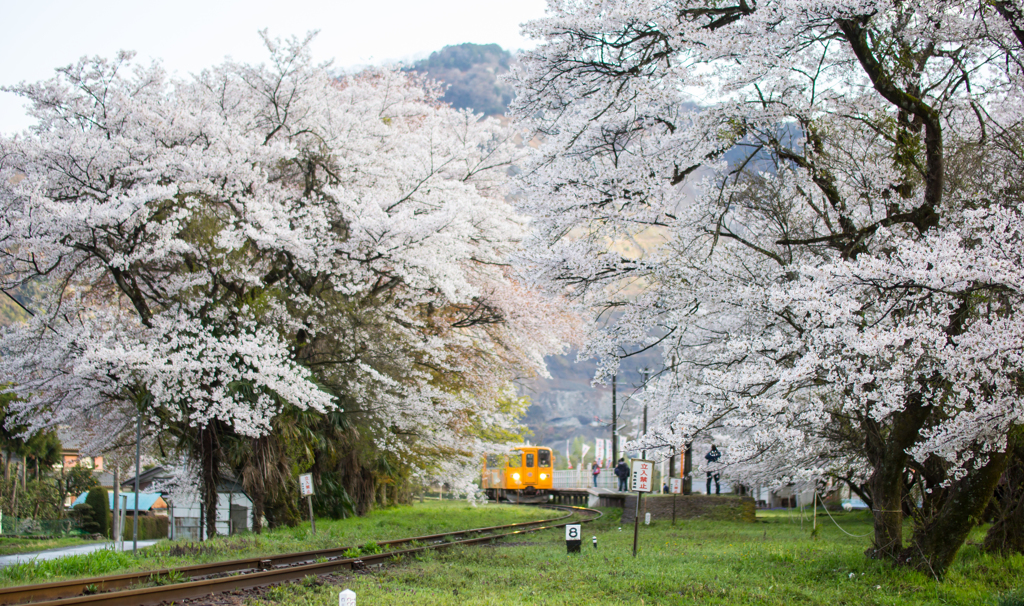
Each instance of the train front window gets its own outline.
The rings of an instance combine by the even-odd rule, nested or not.
[[[539,450],[537,454],[538,454],[538,467],[551,467],[551,452],[547,450]]]
[[[534,467],[535,460],[535,456],[533,453],[530,453],[526,454],[526,467],[530,468]]]
[[[498,455],[487,455],[486,460],[486,467],[490,469],[496,469],[502,467],[501,457]]]
[[[513,468],[518,468],[522,467],[522,455],[520,452],[509,457],[508,463],[508,467]]]

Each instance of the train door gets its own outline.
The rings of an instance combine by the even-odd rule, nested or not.
[[[503,457],[499,455],[487,455],[486,459],[485,480],[486,488],[498,488],[502,487],[502,468],[504,465]]]
[[[525,453],[524,471],[525,475],[523,481],[524,484],[531,485],[536,485],[538,480],[536,466],[536,455],[534,452]]]

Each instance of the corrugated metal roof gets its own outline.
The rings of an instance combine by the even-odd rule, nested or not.
[[[138,496],[139,508],[140,511],[148,511],[158,504],[163,507],[166,507],[166,503],[161,499],[161,493],[142,493]],[[120,505],[122,509],[135,510],[135,493],[127,492],[121,492],[119,495]],[[88,493],[83,493],[72,503],[75,505],[85,502]],[[108,490],[108,508],[113,511],[113,492]]]

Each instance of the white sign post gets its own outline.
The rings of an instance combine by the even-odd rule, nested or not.
[[[634,534],[633,557],[636,557],[637,551],[641,498],[643,493],[652,491],[654,465],[653,461],[641,459],[631,459],[631,490],[637,492],[637,500],[634,518],[635,522]]]
[[[653,483],[654,461],[639,459],[633,459],[631,462],[631,490],[639,493],[646,492],[651,492],[653,489]]]
[[[301,474],[299,478],[300,494],[307,499],[312,532],[315,534],[316,532],[314,515],[313,514],[312,497],[314,493],[312,478],[312,474]],[[353,604],[354,602],[354,593],[353,595]]]
[[[581,524],[567,524],[565,527],[566,533],[567,553],[580,553],[581,549]]]
[[[339,606],[356,606],[356,595],[354,591],[350,589],[346,589],[341,591],[339,595]]]

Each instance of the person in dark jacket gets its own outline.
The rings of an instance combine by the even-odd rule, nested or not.
[[[707,473],[707,487],[706,491],[710,496],[711,492],[712,479],[714,480],[715,488],[715,494],[720,495],[720,486],[719,482],[720,478],[720,473],[717,471],[713,472],[709,470]],[[712,444],[711,449],[705,456],[705,459],[710,463],[716,463],[719,459],[721,455],[714,444]]]
[[[623,458],[620,458],[614,470],[614,474],[618,477],[618,491],[627,491],[627,480],[630,474],[630,471]]]

